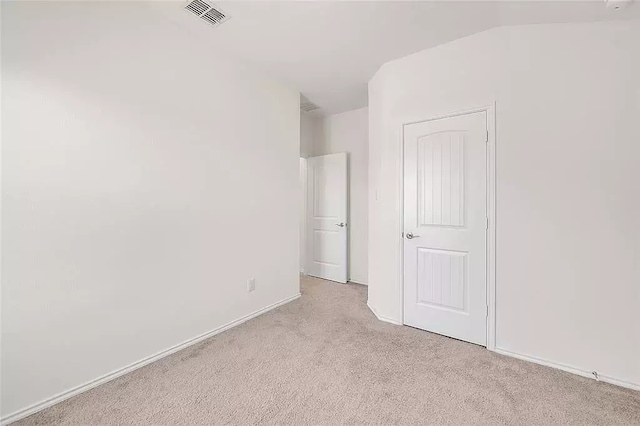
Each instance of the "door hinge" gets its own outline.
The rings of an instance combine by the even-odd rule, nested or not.
[[[485,139],[485,143],[488,143],[489,138],[489,134],[488,130],[486,130]]]
[[[489,308],[487,304],[486,306],[486,315],[487,319],[489,315]]]
[[[490,229],[489,228],[489,219],[490,218],[486,217],[486,230]]]

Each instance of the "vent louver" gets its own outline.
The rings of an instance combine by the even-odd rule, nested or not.
[[[185,7],[185,9],[191,12],[203,20],[214,26],[217,26],[230,18],[217,7],[202,0],[193,0],[188,3]]]
[[[307,100],[303,98],[300,103],[300,110],[304,112],[311,112],[320,109],[320,107],[310,101]]]

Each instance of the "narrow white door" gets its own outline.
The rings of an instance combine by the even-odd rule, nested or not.
[[[481,345],[486,345],[486,263],[487,195],[486,150],[487,133],[486,112],[479,112],[407,125],[404,129],[404,322],[408,325]]]
[[[346,153],[334,154],[308,158],[307,165],[308,174],[307,187],[307,274],[313,276],[343,283],[347,282],[347,157]]]

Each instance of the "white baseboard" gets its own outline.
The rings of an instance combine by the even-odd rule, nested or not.
[[[369,285],[365,282],[357,280],[356,280],[351,279],[347,281],[350,283],[361,285],[367,286]]]
[[[560,363],[555,362],[531,356],[521,354],[502,349],[495,347],[494,352],[526,361],[546,366],[564,371],[585,377],[595,379],[592,372]],[[603,382],[635,390],[640,390],[640,384],[630,382],[598,373],[598,379]]]
[[[0,424],[5,425],[16,421],[33,414],[100,385],[158,360],[179,351],[215,335],[241,324],[266,312],[299,298],[302,294],[298,294],[280,301],[258,310],[210,331],[190,339],[119,369],[88,382],[63,392],[6,416],[0,420]]]
[[[370,305],[368,301],[367,300],[367,305],[368,307],[376,317],[378,320],[389,323],[397,325],[403,325],[402,323],[390,318],[382,316],[379,315],[374,308]]]

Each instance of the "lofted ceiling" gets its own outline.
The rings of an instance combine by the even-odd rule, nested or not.
[[[432,1],[428,2],[382,1],[291,1],[287,2],[265,1],[217,1],[213,3],[232,18],[217,27],[212,27],[184,10],[185,1],[154,2],[149,5],[181,27],[200,38],[204,52],[208,48],[249,64],[299,90],[311,101],[322,108],[313,114],[332,114],[367,106],[367,83],[381,65],[391,60],[462,37],[498,26],[540,23],[580,22],[624,19],[640,19],[640,7],[637,3],[618,11],[606,7],[603,0],[588,1]]]

